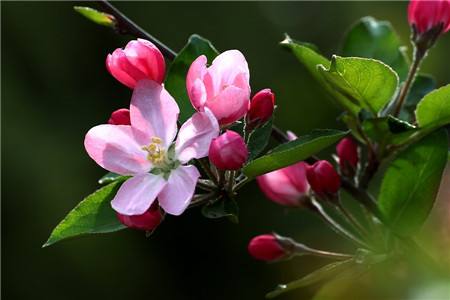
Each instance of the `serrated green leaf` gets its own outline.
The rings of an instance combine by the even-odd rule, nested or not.
[[[126,228],[118,220],[114,211],[111,207],[110,202],[112,200],[123,181],[122,179],[105,186],[88,196],[75,207],[56,227],[52,232],[49,238],[43,247],[49,246],[61,240],[85,234],[114,232]]]
[[[101,12],[89,7],[76,6],[75,5],[74,10],[82,15],[91,21],[97,24],[108,27],[114,27],[115,25],[115,20],[114,16],[111,15],[103,12]]]
[[[252,161],[263,151],[268,144],[271,136],[273,119],[270,119],[262,126],[256,129],[250,133],[248,140],[247,147],[249,152],[249,156],[248,161]]]
[[[318,70],[325,80],[333,89],[335,94],[341,95],[335,98],[341,106],[352,114],[357,115],[363,108],[370,112],[375,116],[388,104],[395,94],[398,84],[398,77],[394,71],[388,66],[380,61],[371,59],[352,57],[342,58],[344,57],[333,56],[331,65],[328,69],[323,66],[319,66]]]
[[[305,159],[331,145],[335,143],[349,132],[347,132],[336,130],[315,130],[309,134],[301,136],[299,139],[285,143],[275,148],[269,153],[250,162],[243,168],[244,174],[250,178],[267,173],[274,170],[288,166]]]
[[[379,195],[379,207],[389,223],[391,228],[400,234],[405,235],[410,235],[415,233],[421,226],[426,219],[432,207],[436,197],[441,179],[442,174],[447,162],[448,142],[446,130],[441,130],[429,135],[418,142],[411,145],[397,156],[395,160],[390,164],[384,175]]]
[[[219,53],[210,42],[198,35],[193,34],[189,39],[188,42],[182,50],[178,54],[170,66],[165,84],[166,88],[175,99],[180,107],[180,115],[179,119],[182,123],[189,118],[195,111],[189,99],[186,89],[186,76],[192,62],[201,55],[205,55],[210,63]]]
[[[354,259],[348,259],[350,260],[335,262],[327,265],[297,280],[291,282],[287,284],[283,284],[279,285],[276,289],[266,295],[266,298],[274,298],[282,294],[299,288],[308,286],[327,279],[331,278],[348,269],[355,265]]]
[[[405,48],[402,44],[391,24],[387,21],[376,20],[375,18],[369,16],[363,18],[353,25],[346,35],[342,48],[343,56],[352,56],[377,59],[392,67],[397,73],[402,81],[406,78],[409,67],[409,61],[405,52]]]
[[[421,100],[417,106],[416,113],[416,119],[418,124],[420,128],[430,127],[437,128],[445,125],[450,124],[450,84],[440,88],[429,93]]]

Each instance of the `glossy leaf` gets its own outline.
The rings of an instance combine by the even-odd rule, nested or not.
[[[444,168],[447,162],[448,144],[447,134],[445,130],[440,130],[411,145],[397,156],[390,164],[384,175],[379,195],[379,207],[392,228],[399,233],[405,235],[410,235],[415,233],[426,219],[432,207],[436,197]]]
[[[271,136],[272,128],[272,124],[273,122],[271,118],[262,126],[258,128],[251,132],[249,136],[247,145],[249,153],[248,161],[254,160],[265,148],[268,144]]]
[[[180,107],[180,122],[183,122],[189,118],[195,111],[188,97],[186,87],[186,76],[192,62],[201,55],[206,55],[209,64],[219,53],[209,41],[197,35],[192,35],[183,49],[178,54],[170,66],[165,84],[166,88],[175,99]]]
[[[250,178],[258,176],[280,168],[288,166],[305,159],[331,145],[335,143],[349,132],[347,132],[336,130],[315,130],[309,134],[301,136],[299,139],[285,143],[275,148],[269,153],[252,161],[246,165],[243,169],[244,174]]]
[[[120,180],[103,187],[87,197],[76,206],[56,227],[43,247],[49,246],[61,240],[85,234],[114,232],[126,228],[118,220],[114,211],[111,207],[110,203],[123,181],[124,180]]]
[[[362,122],[362,127],[367,136],[373,140],[386,145],[391,144],[400,144],[408,140],[408,138],[417,132],[417,128],[405,121],[396,118],[391,116],[377,118],[367,119]]]
[[[350,57],[346,58],[333,56],[331,65],[328,69],[323,66],[317,67],[320,73],[329,85],[333,87],[334,92],[341,96],[336,98],[341,106],[352,114],[357,115],[364,108],[375,116],[388,104],[393,97],[396,91],[398,83],[398,77],[394,71],[388,66],[381,62],[373,59]]]
[[[74,10],[82,15],[91,21],[97,24],[108,27],[114,27],[116,22],[114,16],[111,15],[103,12],[101,12],[89,7],[76,6],[75,5]]]
[[[409,62],[405,52],[405,48],[402,44],[398,36],[394,30],[390,22],[377,20],[372,17],[364,17],[351,27],[344,40],[342,51],[343,56],[350,56],[370,58],[376,59],[381,61],[393,68],[399,76],[401,81],[405,80],[409,67]]]
[[[415,117],[415,110],[417,105],[421,99],[425,97],[425,96],[436,88],[436,83],[433,77],[429,75],[419,74],[415,79],[410,91],[409,92],[401,113],[400,116],[403,119],[410,121],[414,121]]]
[[[430,127],[437,128],[445,125],[450,124],[450,84],[433,91],[428,94],[421,100],[417,106],[416,113],[416,119],[418,124],[420,128]]]
[[[127,176],[123,176],[112,172],[109,172],[106,174],[98,180],[98,183],[102,185],[110,183],[118,180],[122,180],[126,178],[127,178]]]

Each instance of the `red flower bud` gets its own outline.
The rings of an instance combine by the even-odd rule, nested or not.
[[[415,30],[416,34],[421,35],[426,33],[431,30],[437,30],[436,34],[438,35],[447,32],[450,28],[450,0],[437,0],[433,1],[427,0],[413,0],[409,2],[408,11],[408,19],[409,23]]]
[[[275,100],[275,96],[270,89],[263,89],[254,95],[250,103],[250,107],[248,112],[246,116],[246,120],[247,128],[252,129],[260,126],[270,119],[272,115],[274,110]]]
[[[127,109],[123,108],[117,110],[112,113],[110,119],[108,120],[108,124],[117,125],[130,125],[130,111]]]
[[[150,231],[156,228],[162,221],[163,217],[159,208],[157,205],[152,205],[149,210],[147,210],[144,214],[140,215],[133,215],[129,216],[118,213],[116,213],[117,217],[121,223],[130,228],[141,230]]]
[[[340,169],[342,173],[349,176],[353,176],[355,172],[358,162],[358,148],[356,142],[351,138],[345,138],[340,141],[336,147],[336,151],[339,159],[339,163]]]
[[[264,235],[260,235],[253,238],[250,242],[248,246],[248,250],[251,256],[259,260],[267,261],[271,261],[276,260],[282,258],[287,254],[284,249],[278,241],[275,235],[271,234],[266,234]]]
[[[311,188],[316,194],[322,197],[334,196],[340,188],[340,177],[333,167],[327,160],[322,160],[315,163],[307,169],[307,178]]]
[[[210,160],[218,169],[225,170],[237,170],[241,168],[246,161],[248,157],[248,150],[246,145],[242,137],[237,133],[228,129],[227,131],[218,137],[212,140],[209,150],[209,156]]]

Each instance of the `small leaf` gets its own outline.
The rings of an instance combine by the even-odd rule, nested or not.
[[[406,49],[402,44],[399,37],[394,30],[390,22],[377,20],[372,17],[364,17],[353,25],[346,35],[343,45],[343,56],[349,56],[369,58],[380,60],[394,69],[399,76],[401,81],[405,80],[409,67],[409,62],[405,50]]]
[[[249,153],[248,161],[254,160],[265,148],[268,144],[271,136],[273,119],[270,119],[262,126],[258,128],[251,132],[248,141],[247,145]]]
[[[243,169],[244,174],[250,178],[253,178],[271,171],[288,166],[305,159],[331,145],[335,143],[349,132],[347,132],[336,130],[316,130],[307,135],[303,135],[299,139],[285,143],[275,148],[269,153],[252,161],[246,165]]]
[[[379,61],[371,59],[352,57],[345,58],[336,56],[333,56],[331,65],[328,69],[322,65],[318,67],[319,72],[328,84],[333,88],[334,92],[339,97],[335,97],[339,104],[345,109],[354,115],[358,115],[361,110],[365,109],[370,112],[375,116],[388,104],[393,97],[396,91],[398,83],[398,76],[390,67]]]
[[[415,134],[418,131],[417,128],[407,122],[391,116],[376,118],[367,119],[362,122],[362,128],[366,135],[373,140],[386,145],[393,144],[397,145],[403,143],[408,140],[408,138]]]
[[[107,184],[118,180],[122,180],[129,177],[125,176],[124,176],[111,172],[110,172],[106,174],[98,180],[98,183],[101,185]]]
[[[442,174],[447,162],[448,144],[447,134],[445,130],[440,130],[411,145],[405,150],[399,154],[395,160],[390,164],[384,175],[379,195],[379,205],[380,209],[387,219],[391,227],[397,232],[403,235],[410,235],[415,233],[426,219],[432,207],[436,197],[440,183]]]
[[[180,122],[183,122],[189,118],[195,111],[191,103],[186,90],[186,76],[192,62],[201,55],[206,55],[209,64],[219,53],[209,41],[197,35],[192,35],[183,49],[177,55],[169,68],[167,78],[165,82],[165,85],[167,89],[177,102],[180,108]]]
[[[414,113],[417,105],[421,99],[425,97],[425,96],[436,88],[436,82],[432,76],[423,74],[419,74],[415,79],[410,91],[409,92],[406,100],[400,115],[401,118],[410,121],[414,121],[415,117]]]
[[[101,12],[89,7],[76,6],[75,5],[74,10],[82,15],[91,21],[97,24],[108,27],[114,27],[116,23],[114,16],[111,15],[103,12]]]
[[[201,211],[203,215],[207,218],[214,219],[226,217],[233,223],[238,223],[238,213],[239,209],[237,204],[235,200],[222,198],[210,204],[203,206]]]
[[[293,281],[287,284],[283,284],[279,285],[276,289],[266,295],[266,298],[274,298],[284,293],[322,281],[333,277],[341,273],[355,265],[354,259],[348,259],[350,260],[336,262],[326,265],[323,267],[314,271],[311,273],[295,281]]]
[[[416,118],[418,125],[422,128],[427,127],[438,128],[442,126],[446,125],[450,123],[450,84],[449,84],[431,92],[422,99],[417,106],[416,113]]]
[[[114,232],[126,228],[118,220],[114,211],[111,207],[110,202],[112,200],[123,181],[124,180],[120,180],[103,187],[87,197],[76,206],[56,227],[43,247],[49,246],[61,240],[85,234]]]

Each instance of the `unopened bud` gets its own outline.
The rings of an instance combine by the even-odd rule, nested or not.
[[[121,223],[130,228],[141,230],[150,231],[154,230],[163,220],[163,216],[158,206],[156,205],[152,205],[151,208],[141,215],[133,215],[129,216],[118,213],[116,213],[117,217]]]
[[[218,137],[212,140],[209,150],[209,158],[212,163],[219,169],[224,170],[237,170],[241,168],[247,160],[248,156],[248,150],[246,145],[242,137],[237,133],[228,129],[227,131]]]
[[[357,167],[358,161],[358,147],[356,143],[353,139],[348,137],[343,139],[337,144],[336,149],[337,157],[338,155],[339,166],[342,174],[349,177],[353,177],[355,173]]]
[[[108,120],[108,124],[117,125],[130,125],[130,111],[127,109],[123,108],[117,110],[112,113],[110,119]]]
[[[273,92],[269,89],[263,89],[254,95],[250,103],[250,107],[247,113],[246,118],[246,122],[247,130],[251,130],[258,127],[262,125],[269,120],[272,116],[274,110],[275,100],[275,96]]]
[[[272,261],[277,260],[283,258],[288,254],[283,247],[279,242],[277,236],[273,234],[265,234],[254,237],[249,243],[248,248],[250,255],[256,259],[266,261]]]
[[[327,198],[334,197],[338,191],[341,183],[339,175],[334,168],[328,161],[324,160],[320,160],[315,163],[307,169],[307,178],[311,188],[319,197]]]

